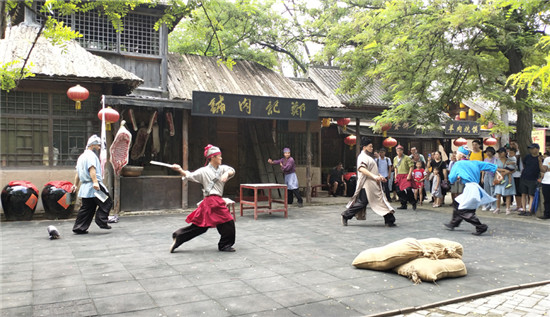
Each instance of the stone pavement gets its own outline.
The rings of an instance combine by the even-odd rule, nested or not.
[[[243,217],[237,216],[237,253],[217,252],[218,232],[214,229],[183,245],[172,254],[168,252],[171,242],[171,233],[185,224],[186,212],[157,215],[122,216],[111,230],[101,230],[93,223],[87,235],[73,235],[71,229],[74,220],[15,222],[0,222],[1,316],[292,316],[351,316],[408,314],[407,316],[478,315],[539,316],[548,310],[548,285],[524,289],[520,286],[547,280],[550,260],[547,241],[550,222],[531,217],[497,215],[487,212],[479,212],[481,220],[489,225],[488,233],[479,237],[470,234],[475,228],[466,223],[453,232],[444,230],[442,224],[450,219],[450,208],[434,208],[424,206],[415,212],[411,210],[396,212],[398,228],[384,228],[383,219],[368,210],[367,221],[351,220],[348,227],[342,227],[339,215],[347,198],[315,198],[316,204],[290,209],[288,219],[284,219],[281,213],[261,214],[255,222],[250,210]],[[392,273],[356,269],[349,264],[361,250],[383,245],[406,237],[423,238],[435,237],[459,241],[464,247],[464,261],[469,273],[465,277],[415,285],[407,279]],[[453,301],[495,290],[519,288],[505,293],[458,303]],[[46,228],[51,223],[63,234],[61,240],[49,240]],[[517,314],[528,309],[527,314]]]

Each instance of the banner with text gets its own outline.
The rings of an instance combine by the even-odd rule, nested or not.
[[[205,116],[266,119],[295,120],[314,121],[318,120],[318,100],[256,96],[209,92],[193,91],[193,100],[192,115]]]

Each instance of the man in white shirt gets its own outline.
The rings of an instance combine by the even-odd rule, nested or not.
[[[392,165],[391,160],[387,157],[385,156],[386,152],[385,148],[383,148],[379,150],[379,157],[375,159],[376,162],[378,166],[379,174],[385,177],[387,181],[381,183],[385,194],[388,201],[391,201],[390,194],[389,185],[389,180],[391,173],[392,169]]]

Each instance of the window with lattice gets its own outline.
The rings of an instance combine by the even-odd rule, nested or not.
[[[68,99],[65,94],[60,94],[18,91],[9,93],[3,92],[0,97],[0,111],[1,115],[0,126],[0,161],[2,167],[49,166],[74,166],[78,157],[84,150],[88,137],[92,134],[100,134],[100,122],[97,117],[98,108],[96,105],[100,104],[99,96],[91,95],[87,100],[83,102],[81,110],[75,110],[74,102]]]
[[[153,28],[158,18],[151,15],[133,13],[128,13],[123,19],[123,28],[121,32],[117,32],[106,16],[100,15],[95,11],[83,12],[79,12],[70,16],[61,16],[56,12],[50,11],[48,14],[69,26],[83,35],[83,37],[77,39],[82,47],[92,50],[126,53],[149,55],[160,55],[160,33]],[[38,23],[44,23],[43,17],[37,17]],[[44,3],[42,2],[37,5],[39,10]]]

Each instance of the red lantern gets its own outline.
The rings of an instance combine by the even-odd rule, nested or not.
[[[461,137],[460,137],[456,139],[453,143],[455,146],[459,147],[467,144],[467,140]]]
[[[456,121],[459,121],[460,119],[460,115],[456,115],[455,118]]]
[[[341,118],[337,120],[337,124],[340,126],[344,127],[348,125],[351,121],[351,119],[349,118]]]
[[[392,127],[391,123],[387,123],[381,126],[381,131],[383,132],[383,136],[386,137],[387,135],[387,131]]]
[[[387,137],[382,143],[384,147],[387,147],[391,149],[391,148],[396,146],[397,144],[397,140],[391,137]]]
[[[497,144],[497,140],[495,138],[491,137],[488,138],[483,141],[484,145],[489,146],[493,146]]]
[[[79,85],[77,85],[68,89],[67,94],[67,95],[71,100],[76,101],[75,109],[77,110],[81,109],[81,101],[82,101],[86,100],[89,96],[89,91],[85,88]]]
[[[348,135],[344,140],[344,142],[345,144],[350,146],[350,151],[356,143],[356,136],[354,135]]]
[[[101,109],[98,113],[98,117],[101,121],[103,118],[103,113],[105,114],[106,130],[111,131],[110,124],[118,121],[120,117],[118,112],[110,107],[106,107],[108,108]]]

